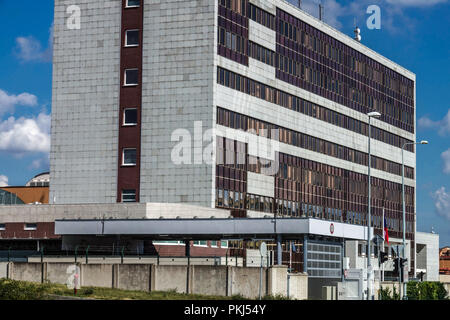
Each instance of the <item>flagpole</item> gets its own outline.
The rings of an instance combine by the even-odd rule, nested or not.
[[[385,243],[385,224],[384,226],[385,209],[383,208],[382,218],[383,232],[382,230],[383,234],[383,238],[382,247],[384,253]],[[382,263],[382,282],[384,282],[384,263]]]
[[[289,265],[289,266],[290,271],[289,269],[290,273],[292,269],[292,241],[290,241],[290,250]]]

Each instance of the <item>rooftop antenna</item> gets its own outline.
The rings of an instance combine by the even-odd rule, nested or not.
[[[357,42],[361,42],[362,37],[361,36],[361,31],[358,27],[356,23],[356,18],[354,18],[354,27],[355,25],[354,34],[354,40],[359,41]]]
[[[322,21],[323,19],[323,12],[324,8],[322,4],[322,2],[320,2],[319,5],[319,20]]]
[[[298,0],[298,8],[301,9],[302,0]]]

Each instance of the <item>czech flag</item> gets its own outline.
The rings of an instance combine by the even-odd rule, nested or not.
[[[384,218],[384,237],[385,241],[389,244],[389,238],[387,225],[386,220],[386,218]]]

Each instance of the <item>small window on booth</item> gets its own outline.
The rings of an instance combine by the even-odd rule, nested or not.
[[[26,223],[24,227],[24,230],[29,231],[37,230],[37,224],[35,223]]]

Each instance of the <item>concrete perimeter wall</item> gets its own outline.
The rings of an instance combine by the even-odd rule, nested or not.
[[[439,281],[443,283],[445,288],[449,294],[450,296],[450,275],[445,275],[441,274],[440,276],[439,274]]]
[[[162,291],[175,290],[181,293],[186,293],[189,285],[188,293],[222,296],[242,295],[247,298],[258,298],[260,285],[260,269],[231,266],[177,265],[131,264],[114,264],[96,263],[90,264],[80,263],[76,264],[60,262],[26,263],[11,262],[9,274],[10,279],[36,282],[47,281],[60,284],[67,284],[74,279],[74,274],[78,273],[81,286],[90,286],[142,291]],[[278,295],[287,296],[287,267],[273,267],[262,269],[262,296],[269,295]],[[308,279],[306,274],[299,274],[290,276],[290,298],[295,299],[307,299],[308,289]],[[0,268],[0,277],[6,277],[6,263],[1,263]]]
[[[3,263],[0,263],[0,279],[2,278],[6,278],[7,276],[7,267],[8,263],[4,262],[6,263],[1,262]]]

